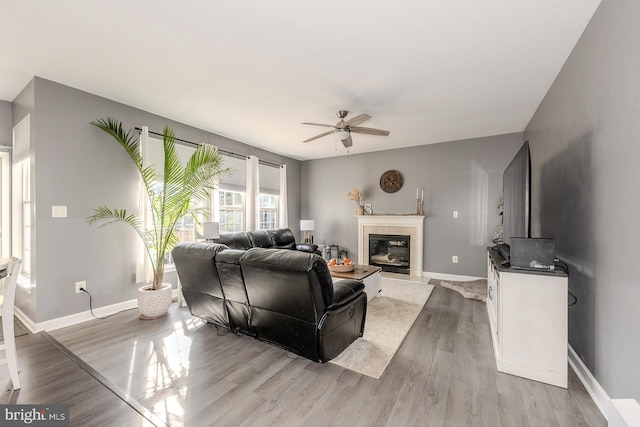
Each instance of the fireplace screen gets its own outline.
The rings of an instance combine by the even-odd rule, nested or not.
[[[385,271],[409,274],[410,268],[410,236],[406,235],[391,235],[369,234],[369,264],[381,267]]]

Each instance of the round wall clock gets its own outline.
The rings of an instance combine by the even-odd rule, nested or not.
[[[403,182],[403,178],[400,172],[396,170],[390,170],[383,173],[380,178],[380,186],[382,190],[388,193],[392,193],[396,192],[402,188]]]

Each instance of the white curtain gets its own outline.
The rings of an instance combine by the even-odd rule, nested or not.
[[[280,168],[279,196],[279,205],[278,214],[279,212],[278,227],[281,228],[288,228],[287,195],[287,180],[286,165],[281,165]]]
[[[153,279],[153,271],[144,243],[138,237],[137,242],[136,283],[143,283],[151,282]],[[138,190],[139,204],[138,208],[139,216],[142,222],[143,229],[148,229],[149,222],[148,213],[148,196],[141,176],[138,183],[139,188]],[[149,134],[147,126],[142,126],[142,130],[140,134],[140,142],[139,146],[141,156],[143,160],[143,167],[147,166],[149,159]]]
[[[219,222],[220,220],[220,211],[219,206],[220,208],[219,197],[219,189],[220,181],[217,175],[213,180],[213,184],[214,188],[211,193],[211,197],[209,209],[209,217],[208,221]]]
[[[246,160],[246,187],[245,212],[246,216],[245,221],[245,230],[257,230],[259,223],[259,160],[257,156],[249,156]]]

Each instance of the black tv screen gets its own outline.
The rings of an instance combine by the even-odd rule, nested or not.
[[[530,154],[528,140],[521,148],[506,169],[503,175],[503,195],[504,199],[503,222],[504,243],[510,246],[512,237],[530,237],[530,193],[531,177]]]

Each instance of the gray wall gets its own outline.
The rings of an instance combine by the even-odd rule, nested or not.
[[[526,129],[526,137],[531,141],[533,182],[532,187],[533,207],[532,230],[535,235],[556,238],[557,256],[568,263],[570,268],[569,287],[578,297],[577,304],[569,308],[569,343],[611,398],[640,398],[640,263],[635,258],[640,252],[640,241],[638,184],[640,180],[640,59],[640,3],[632,1],[614,1],[604,0]]]
[[[177,137],[196,142],[207,142],[242,155],[254,154],[267,161],[287,164],[289,191],[289,216],[293,231],[298,232],[300,213],[300,162],[259,149],[103,98],[36,77],[31,85],[35,84],[35,113],[32,117],[32,152],[35,158],[36,207],[36,261],[37,299],[35,320],[39,322],[88,310],[87,295],[75,294],[74,281],[86,280],[88,288],[94,295],[94,306],[103,306],[135,298],[137,288],[134,283],[136,234],[123,223],[102,228],[86,225],[85,220],[95,207],[102,205],[131,209],[135,209],[137,204],[137,173],[123,149],[107,134],[89,125],[90,121],[100,118],[112,117],[123,121],[125,128],[147,125],[151,131],[161,132],[165,124],[173,128]],[[63,219],[50,217],[52,205],[67,205],[68,217]],[[20,119],[15,113],[19,109],[14,101],[14,124]]]
[[[0,146],[12,146],[12,122],[11,103],[6,101],[0,101]]]
[[[315,239],[316,243],[336,243],[347,248],[351,257],[357,260],[357,220],[355,216],[356,204],[345,195],[354,187],[359,185],[363,190],[365,203],[372,203],[374,213],[412,213],[416,211],[415,198],[416,188],[425,189],[425,238],[423,270],[429,272],[486,277],[485,251],[500,220],[497,209],[499,195],[502,190],[502,173],[523,142],[523,134],[517,133],[498,136],[465,140],[371,153],[308,161],[302,162],[302,218],[316,220]],[[390,169],[400,170],[404,178],[404,186],[396,193],[385,193],[379,186],[380,175]],[[459,257],[458,265],[451,262],[452,254]],[[459,212],[457,220],[452,217],[453,209]]]

